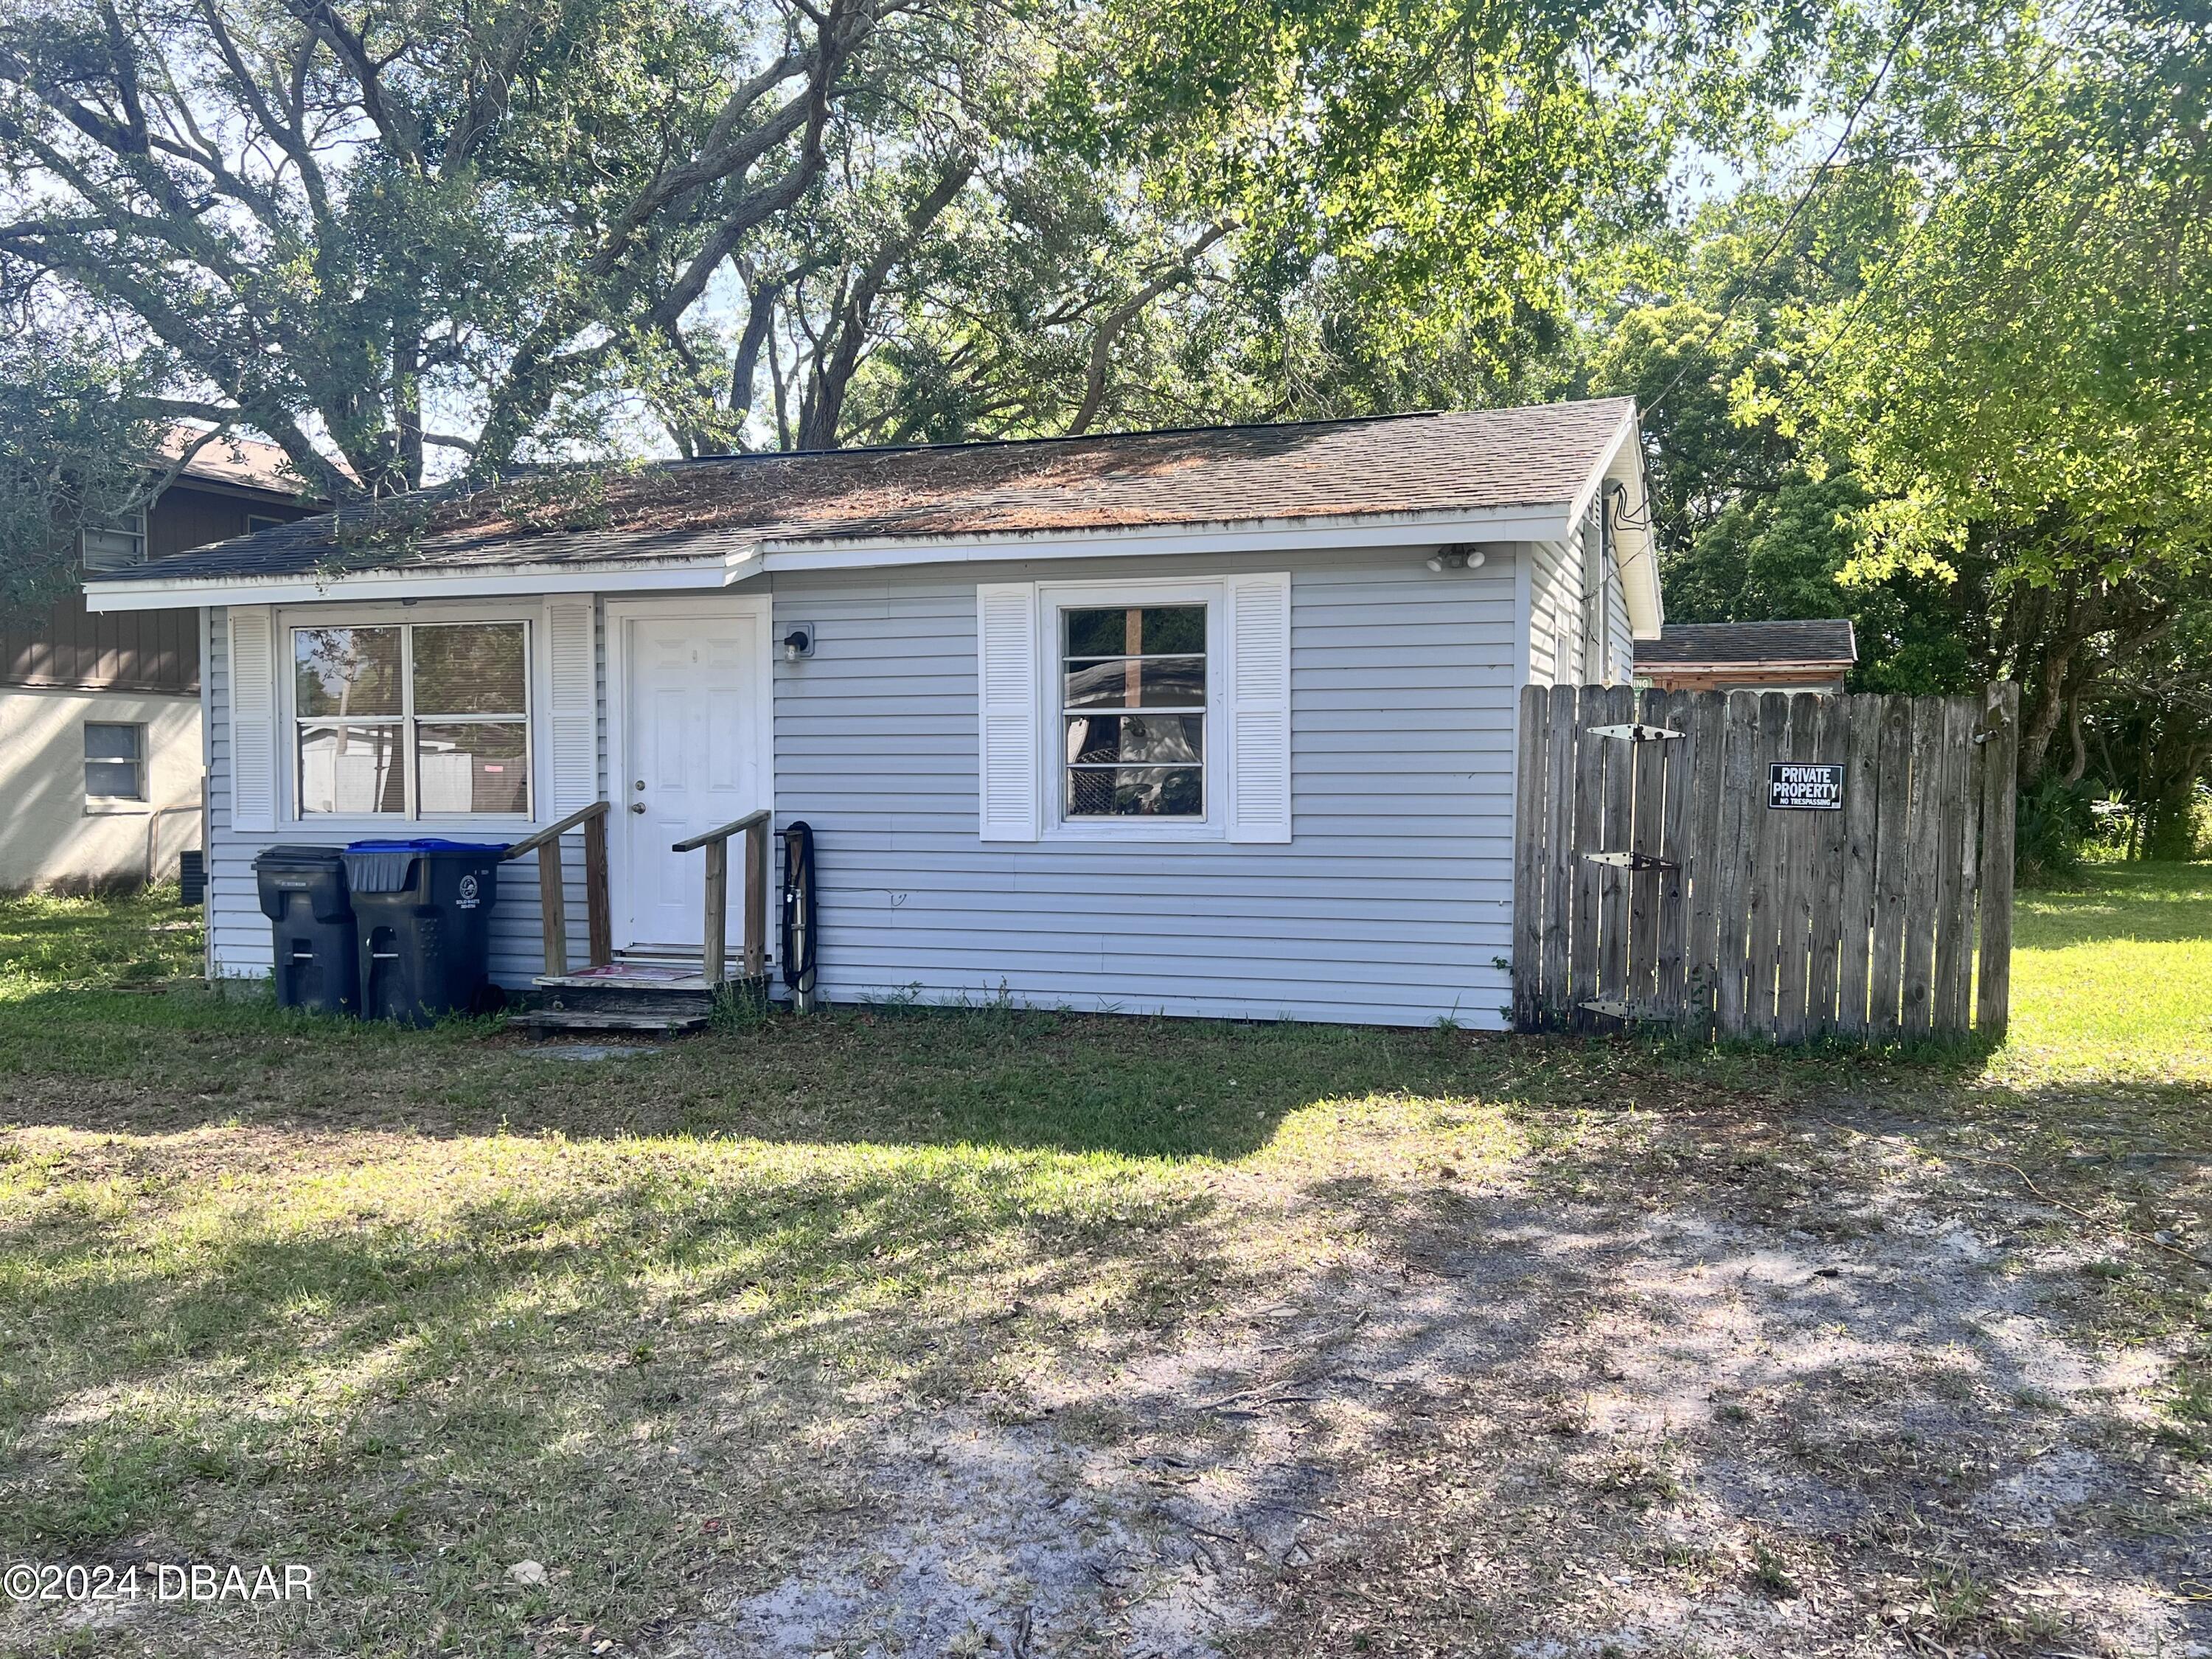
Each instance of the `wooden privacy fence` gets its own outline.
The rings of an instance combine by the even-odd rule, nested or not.
[[[1519,1029],[1617,1029],[1621,1021],[1668,1024],[1689,1038],[1761,1036],[1788,1043],[1828,1036],[1875,1042],[2004,1030],[2008,1004],[2018,687],[2004,683],[1968,697],[1647,691],[1594,686],[1526,689],[1521,708],[1513,967],[1514,1019]]]

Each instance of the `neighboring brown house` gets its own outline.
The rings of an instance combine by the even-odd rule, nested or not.
[[[85,887],[160,878],[174,873],[180,851],[202,846],[201,785],[204,770],[200,703],[200,615],[191,608],[94,616],[74,591],[42,615],[0,611],[0,799],[9,803],[0,836],[0,890]],[[145,512],[85,532],[81,549],[86,569],[112,570],[137,566],[314,512],[287,480],[283,452],[264,442],[226,439],[204,447]]]
[[[1848,619],[1664,624],[1657,639],[1636,641],[1633,673],[1637,683],[1667,690],[1738,690],[1840,692],[1857,658],[1852,625]]]

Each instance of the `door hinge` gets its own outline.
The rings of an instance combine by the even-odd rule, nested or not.
[[[1680,738],[1684,733],[1675,730],[1638,724],[1606,726],[1587,728],[1590,734],[1604,738],[1627,741],[1633,744]]]
[[[1663,1009],[1649,1006],[1639,1006],[1618,1000],[1598,999],[1583,1001],[1578,1005],[1583,1010],[1626,1022],[1638,1020],[1656,1020],[1671,1023],[1674,1017]]]
[[[1639,852],[1599,851],[1584,853],[1583,856],[1586,860],[1606,866],[1621,868],[1634,872],[1659,871],[1675,871],[1680,867],[1678,862]]]

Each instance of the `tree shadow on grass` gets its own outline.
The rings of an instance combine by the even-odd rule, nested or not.
[[[2091,866],[2081,886],[2024,890],[2016,896],[2015,946],[2023,949],[2053,949],[2112,942],[2187,943],[2212,939],[2212,862]]]
[[[552,1599],[562,1608],[635,1627],[670,1588],[635,1563],[687,1538],[699,1552],[685,1571],[726,1571],[725,1552],[767,1540],[785,1553],[850,1495],[823,1492],[850,1475],[821,1456],[860,1390],[927,1399],[970,1394],[1015,1344],[1010,1284],[1032,1301],[1104,1310],[1148,1294],[1149,1264],[1166,1242],[1205,1232],[1216,1201],[1202,1191],[1069,1175],[1048,1159],[857,1152],[840,1167],[672,1156],[640,1145],[495,1149],[436,1188],[437,1146],[374,1152],[303,1184],[248,1188],[228,1200],[191,1184],[181,1146],[117,1152],[108,1179],[156,1194],[126,1218],[90,1198],[47,1205],[0,1238],[12,1285],[11,1359],[0,1362],[0,1552],[38,1559],[268,1553],[325,1564],[329,1602],[381,1629],[427,1625],[526,1553],[574,1567]],[[718,1539],[700,1540],[698,1516],[740,1515]]]
[[[1042,1375],[1087,1376],[1102,1422],[1212,1446],[1232,1419],[1200,1407],[1289,1370],[1315,1432],[1250,1450],[1252,1502],[1337,1510],[1391,1468],[1446,1473],[1407,1550],[1431,1547],[1438,1500],[1472,1530],[1568,1495],[1623,1559],[1656,1559],[1675,1488],[1703,1491],[1792,1550],[1865,1536],[1869,1571],[1908,1559],[1881,1540],[1940,1510],[1967,1551],[2004,1541],[1973,1517],[1976,1496],[2018,1470],[2008,1445],[2045,1381],[2012,1338],[2027,1293],[1963,1253],[1881,1244],[1881,1213],[1908,1201],[1914,1160],[1842,1156],[1851,1136],[1912,1135],[1990,1117],[1889,1086],[1927,1074],[1866,1058],[1686,1057],[1634,1046],[1022,1017],[992,1026],[908,1016],[749,1034],[757,1041],[557,1073],[653,1094],[665,1126],[653,1139],[571,1133],[534,1068],[556,1065],[465,1032],[358,1036],[346,1089],[373,1090],[410,1053],[447,1066],[401,1082],[385,1106],[447,1112],[432,1133],[349,1134],[358,1100],[322,1121],[294,1101],[239,1133],[75,1140],[0,1237],[13,1310],[0,1393],[0,1544],[27,1555],[127,1551],[317,1559],[332,1594],[301,1617],[307,1646],[416,1645],[440,1618],[482,1643],[520,1642],[560,1619],[634,1634],[706,1595],[826,1571],[817,1540],[890,1507],[866,1442],[884,1415],[974,1424],[979,1401]],[[1322,1216],[1328,1237],[1358,1239],[1365,1266],[1252,1255],[1220,1166],[1319,1102],[1345,1103],[1270,1200]],[[1502,1116],[1521,1144],[1498,1171],[1406,1164],[1361,1138],[1435,1107],[1443,1156],[1459,1121]],[[1287,1305],[1294,1322],[1242,1351],[1183,1334],[1188,1309]],[[1709,1316],[1730,1284],[1758,1310],[1787,1309],[1787,1342],[1735,1342]],[[1610,1437],[1581,1419],[1612,1395],[1674,1426]],[[1419,1577],[1414,1555],[1393,1566],[1388,1492],[1370,1577]],[[499,1589],[524,1555],[562,1571],[542,1591]],[[1888,1278],[1815,1272],[1863,1247]],[[805,1063],[817,1081],[783,1095],[769,1085]],[[1119,1080],[1130,1065],[1163,1079],[1157,1095]]]

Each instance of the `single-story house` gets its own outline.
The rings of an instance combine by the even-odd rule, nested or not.
[[[1526,684],[1627,680],[1638,641],[1657,639],[1662,622],[1633,404],[1616,399],[1508,410],[965,445],[717,457],[606,471],[544,473],[298,522],[88,582],[97,612],[197,605],[206,613],[212,972],[265,976],[271,951],[250,866],[263,847],[398,833],[511,842],[606,799],[612,945],[641,958],[700,957],[702,856],[673,845],[757,809],[811,826],[818,877],[818,993],[829,1000],[994,999],[1085,1010],[1500,1027],[1509,1000],[1517,690]],[[538,894],[526,860],[505,867],[493,916],[495,975],[524,989],[541,968]],[[582,939],[581,860],[565,854],[568,928]]]
[[[0,892],[32,888],[81,889],[175,876],[181,852],[202,847],[201,614],[191,605],[94,616],[74,590],[50,605],[0,610],[0,799],[9,803],[5,830],[0,834]],[[166,436],[169,457],[185,456],[174,480],[137,512],[85,528],[77,550],[87,572],[131,570],[199,546],[297,519],[316,509],[301,501],[283,450],[262,441],[227,437],[193,449],[199,433],[180,429]]]
[[[1664,625],[1656,639],[1637,641],[1633,675],[1638,684],[1664,690],[1737,690],[1841,693],[1857,659],[1853,627],[1848,618]]]

